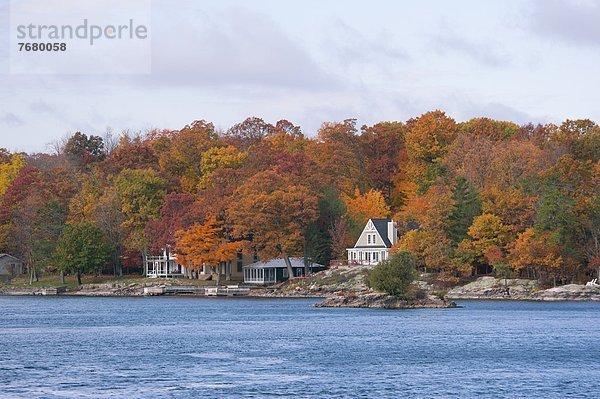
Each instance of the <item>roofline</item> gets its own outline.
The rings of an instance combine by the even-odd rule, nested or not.
[[[393,247],[381,246],[356,246],[354,247],[346,248],[346,250],[359,249],[390,249]]]

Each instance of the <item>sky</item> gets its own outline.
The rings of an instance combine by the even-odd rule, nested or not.
[[[359,126],[384,121],[403,121],[437,108],[459,121],[481,116],[522,123],[559,123],[565,119],[589,118],[600,122],[600,23],[600,0],[492,0],[480,1],[458,0],[367,0],[151,0],[151,74],[39,75],[10,74],[8,44],[9,0],[0,0],[0,147],[27,152],[49,151],[50,144],[71,133],[101,134],[107,131],[146,131],[154,128],[179,129],[197,119],[209,120],[222,131],[252,115],[273,123],[282,118],[301,126],[305,134],[312,137],[323,122],[357,118]]]

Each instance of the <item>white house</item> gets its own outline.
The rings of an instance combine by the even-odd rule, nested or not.
[[[353,248],[347,248],[349,264],[371,265],[375,265],[388,258],[388,253],[390,249],[398,240],[398,234],[395,222],[391,219],[369,219],[359,238]]]
[[[162,254],[157,256],[149,255],[145,255],[144,268],[144,273],[146,277],[157,278],[194,278],[203,279],[212,278],[212,274],[216,271],[208,266],[203,266],[194,272],[188,265],[180,264],[176,253],[170,252],[164,249]],[[244,276],[243,271],[243,266],[259,260],[257,254],[250,255],[246,254],[238,253],[235,260],[230,262],[224,262],[221,272],[224,273],[226,280],[242,280]]]

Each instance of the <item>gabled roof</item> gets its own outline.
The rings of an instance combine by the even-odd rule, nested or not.
[[[374,226],[387,248],[391,248],[392,244],[389,239],[388,234],[388,223],[392,221],[390,218],[382,219],[373,219],[373,218],[369,220],[371,220]]]
[[[20,262],[23,262],[20,259],[8,254],[4,253],[0,253],[0,258],[7,257],[9,257]]]

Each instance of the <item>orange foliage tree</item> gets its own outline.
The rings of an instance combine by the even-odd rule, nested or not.
[[[204,267],[209,267],[217,274],[217,285],[219,285],[223,264],[232,261],[240,251],[244,248],[245,242],[241,241],[232,241],[228,239],[222,222],[211,216],[203,223],[197,223],[184,230],[180,230],[176,232],[176,244],[175,249],[182,263],[186,264],[193,270],[200,270]]]
[[[387,218],[390,214],[390,209],[386,202],[384,197],[380,191],[374,190],[372,189],[362,195],[357,187],[354,193],[354,198],[343,194],[342,198],[346,206],[349,217],[362,227],[370,218]]]
[[[253,176],[236,190],[227,213],[234,235],[241,238],[250,238],[259,251],[263,259],[282,257],[285,261],[291,277],[292,275],[290,256],[303,254],[305,233],[308,225],[316,220],[318,216],[318,204],[316,196],[297,180],[278,174],[271,169]]]

